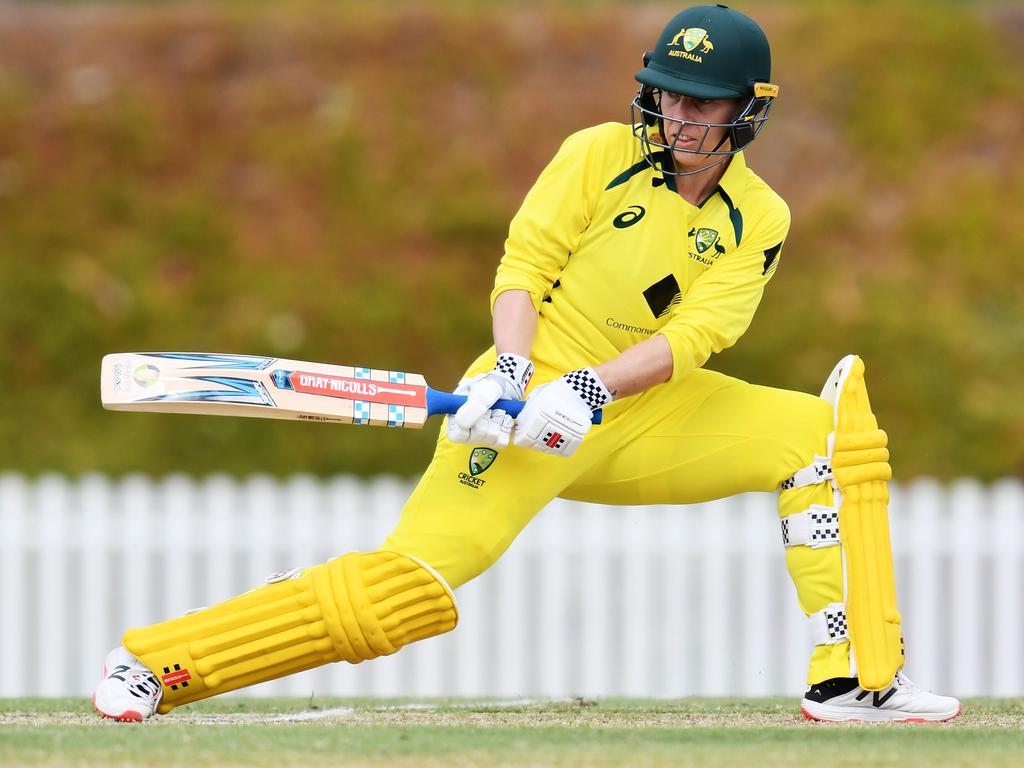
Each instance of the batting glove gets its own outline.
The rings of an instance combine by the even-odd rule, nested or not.
[[[525,406],[515,422],[512,439],[513,445],[568,457],[573,454],[591,427],[593,411],[604,406],[614,398],[591,367],[570,372],[560,378],[536,388],[527,400]]]
[[[453,442],[502,448],[508,445],[514,420],[505,411],[491,408],[498,399],[520,400],[535,369],[529,359],[514,353],[504,353],[498,356],[496,366],[492,371],[461,382],[455,393],[467,396],[467,401],[447,420],[447,437]]]

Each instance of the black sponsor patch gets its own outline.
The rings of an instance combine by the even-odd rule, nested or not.
[[[682,297],[680,288],[673,274],[669,274],[643,291],[643,295],[655,317],[661,317],[668,312],[671,307],[681,302]]]
[[[781,242],[775,246],[764,251],[765,260],[762,274],[766,276],[776,263],[777,259],[783,244]]]

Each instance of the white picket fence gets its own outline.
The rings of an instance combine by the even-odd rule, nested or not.
[[[408,647],[394,656],[355,666],[337,664],[250,689],[252,695],[497,696],[629,696],[652,697],[795,694],[802,690],[810,642],[784,564],[774,494],[751,494],[693,507],[609,507],[557,501],[542,511],[494,568],[457,592],[462,621],[453,633]],[[205,480],[44,476],[34,479],[0,474],[0,659],[4,660],[0,697],[84,695],[93,689],[104,656],[125,627],[151,623],[247,590],[274,571],[323,561],[346,551],[374,549],[393,525],[410,487],[405,481],[254,477],[241,481],[215,475]],[[928,480],[894,488],[890,515],[910,677],[935,690],[961,695],[1024,696],[1024,483],[1007,479],[986,487],[970,480],[943,486]]]

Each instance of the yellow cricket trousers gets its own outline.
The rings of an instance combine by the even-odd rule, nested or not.
[[[753,385],[713,371],[697,369],[677,383],[660,385],[638,395],[614,402],[606,409],[604,423],[592,428],[575,454],[567,458],[509,446],[494,454],[478,451],[472,468],[473,446],[448,442],[443,425],[433,459],[405,506],[399,522],[381,549],[408,553],[434,567],[454,589],[490,568],[538,511],[556,497],[606,504],[685,504],[702,502],[750,491],[772,491],[795,472],[827,452],[827,437],[834,427],[832,406],[809,394]],[[808,615],[844,598],[840,547],[814,549],[798,545],[786,551],[787,566],[795,583],[801,608]],[[809,669],[808,683],[849,674],[849,643],[815,646]],[[832,486],[827,482],[780,492],[779,509],[782,516],[798,513],[815,504],[832,505]],[[538,365],[535,383],[555,378],[559,373]],[[470,370],[470,374],[491,368],[485,355]]]

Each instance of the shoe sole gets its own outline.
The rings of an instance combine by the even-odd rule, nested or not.
[[[142,722],[144,719],[141,713],[133,710],[127,710],[119,714],[110,713],[103,710],[97,705],[95,694],[92,695],[92,703],[94,708],[102,717],[119,722]]]
[[[960,715],[962,711],[962,704],[952,714],[942,713],[935,715],[916,715],[908,713],[892,712],[897,717],[889,717],[884,715],[882,710],[871,711],[869,717],[848,717],[836,712],[824,712],[812,713],[804,706],[800,707],[805,719],[810,721],[831,723],[840,722],[867,722],[871,723],[880,722],[911,723],[946,722]],[[839,708],[828,708],[834,710]]]

